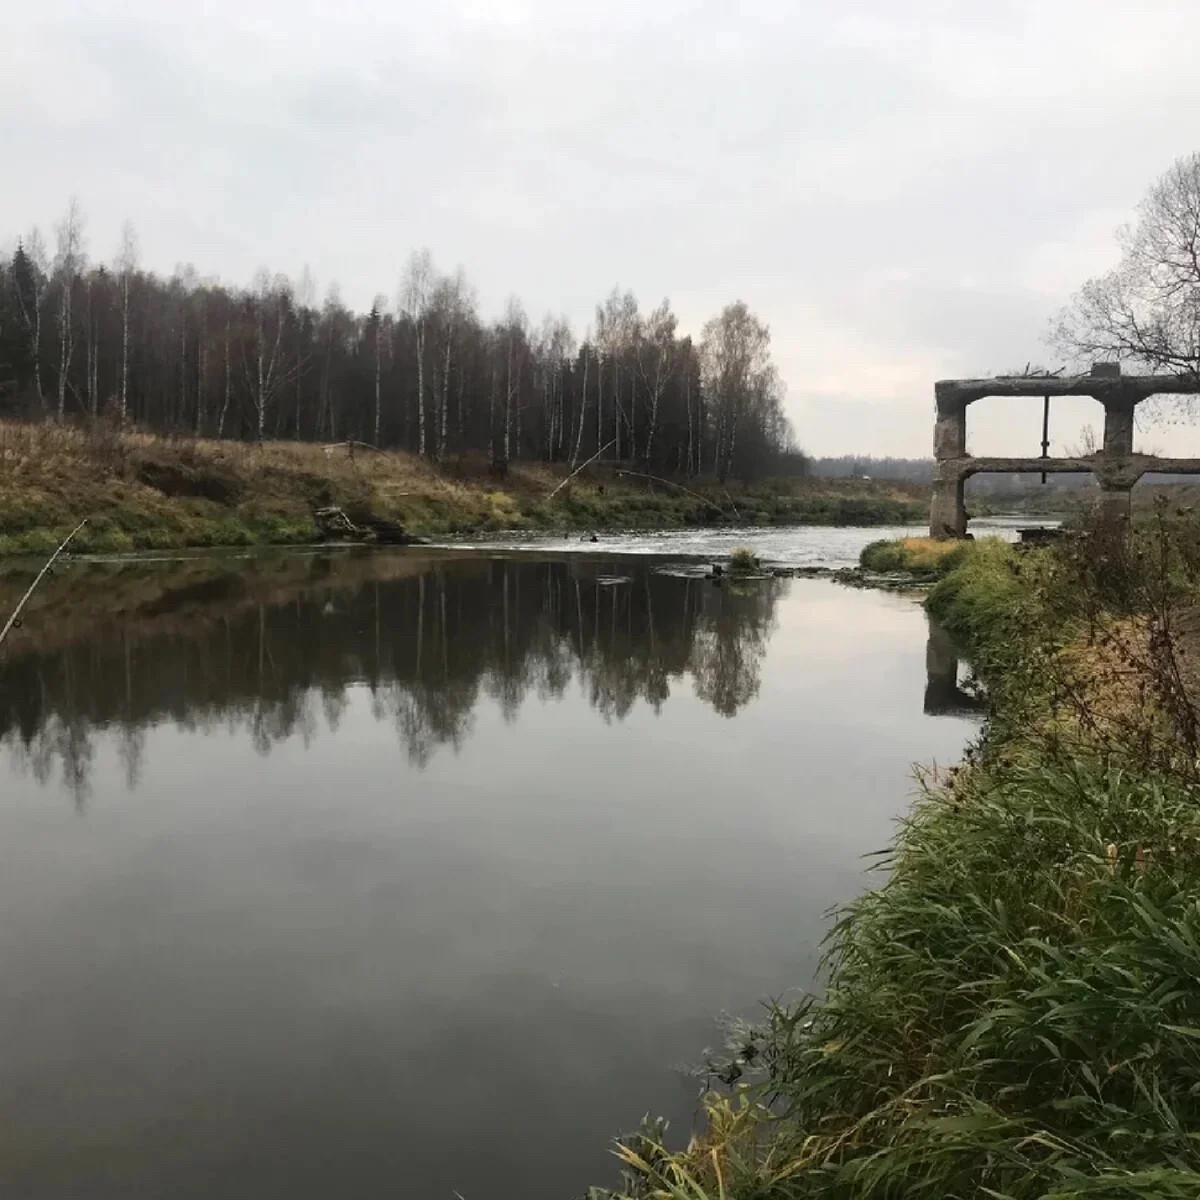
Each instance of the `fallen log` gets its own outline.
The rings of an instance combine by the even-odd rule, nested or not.
[[[315,510],[313,515],[319,531],[323,538],[397,545],[415,545],[426,544],[426,540],[410,534],[397,522],[369,516],[354,521],[339,507],[331,506]]]

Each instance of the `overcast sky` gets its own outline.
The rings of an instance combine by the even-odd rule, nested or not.
[[[727,301],[741,297],[767,321],[800,443],[811,452],[929,453],[933,380],[1058,361],[1043,342],[1049,319],[1083,280],[1115,261],[1113,231],[1173,159],[1200,148],[1200,4],[1187,0],[611,0],[442,0],[432,3],[281,0],[109,0],[105,3],[0,0],[0,241],[40,223],[48,231],[74,192],[86,211],[92,256],[112,257],[124,217],[136,224],[145,264],[167,274],[182,261],[227,281],[247,282],[260,264],[295,275],[307,263],[322,290],[333,280],[354,307],[394,290],[409,250],[426,244],[444,269],[463,264],[488,315],[517,293],[532,316],[565,311],[580,332],[614,283],[633,290],[646,310],[668,295],[690,333]],[[972,409],[972,450],[1036,452],[1041,412],[992,400]],[[1056,449],[1096,416],[1085,402],[1063,402],[1054,419]],[[1193,431],[1149,431],[1143,444],[1178,453],[1200,447]]]

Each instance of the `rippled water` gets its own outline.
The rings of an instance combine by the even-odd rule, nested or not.
[[[870,527],[762,526],[682,529],[644,533],[611,533],[598,535],[594,543],[589,534],[556,535],[526,532],[499,534],[486,539],[445,544],[484,549],[538,550],[630,555],[677,556],[683,558],[724,558],[740,546],[752,547],[765,564],[838,569],[857,565],[862,547],[878,539],[928,535],[927,525]],[[1058,520],[1035,517],[989,517],[972,520],[970,529],[977,537],[998,536],[1014,541],[1020,528],[1056,526]]]
[[[37,1200],[176,1198],[570,1197],[614,1174],[608,1138],[655,1110],[685,1139],[697,1084],[676,1070],[719,1039],[715,1018],[812,982],[829,908],[863,887],[863,855],[883,845],[908,801],[912,761],[955,760],[974,728],[949,651],[912,601],[809,579],[763,579],[734,587],[663,571],[659,561],[624,553],[547,556],[413,550],[75,565],[48,581],[0,657],[0,1114],[0,1196]],[[756,546],[787,561],[842,561],[865,532],[807,530],[756,532]],[[0,576],[0,611],[7,609],[28,578]]]

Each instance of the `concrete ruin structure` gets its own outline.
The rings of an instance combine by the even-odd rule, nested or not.
[[[978,473],[1094,473],[1099,485],[1103,512],[1121,519],[1129,515],[1131,488],[1145,474],[1200,474],[1200,459],[1176,459],[1133,453],[1134,413],[1138,404],[1157,394],[1200,394],[1200,380],[1189,376],[1157,375],[1123,375],[1119,363],[1096,363],[1089,374],[1070,376],[1043,375],[1001,376],[988,379],[941,380],[935,384],[936,416],[934,435],[935,469],[929,535],[940,540],[966,537],[968,516],[964,499],[965,481]],[[990,396],[1045,399],[1056,396],[1088,396],[1104,407],[1104,432],[1102,448],[1092,455],[1069,458],[1047,457],[1045,433],[1042,455],[1025,458],[973,457],[966,452],[967,408],[976,401]]]

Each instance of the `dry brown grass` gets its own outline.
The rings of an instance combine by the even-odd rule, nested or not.
[[[934,569],[946,559],[960,549],[959,544],[953,541],[937,540],[927,537],[908,537],[900,540],[905,552],[914,567],[920,569]]]
[[[567,469],[562,464],[514,463],[501,481],[481,454],[455,456],[436,466],[413,454],[344,444],[334,446],[289,442],[250,443],[152,435],[98,421],[90,426],[0,422],[0,554],[47,554],[83,516],[89,523],[74,546],[83,552],[304,542],[317,538],[312,512],[333,504],[354,515],[392,520],[417,535],[436,536],[524,527],[555,529],[631,529],[682,526],[738,517],[744,523],[885,523],[920,503],[893,488],[860,481],[790,481],[732,490],[692,480],[688,494],[666,485],[620,476],[610,469],[590,468],[548,500]]]

